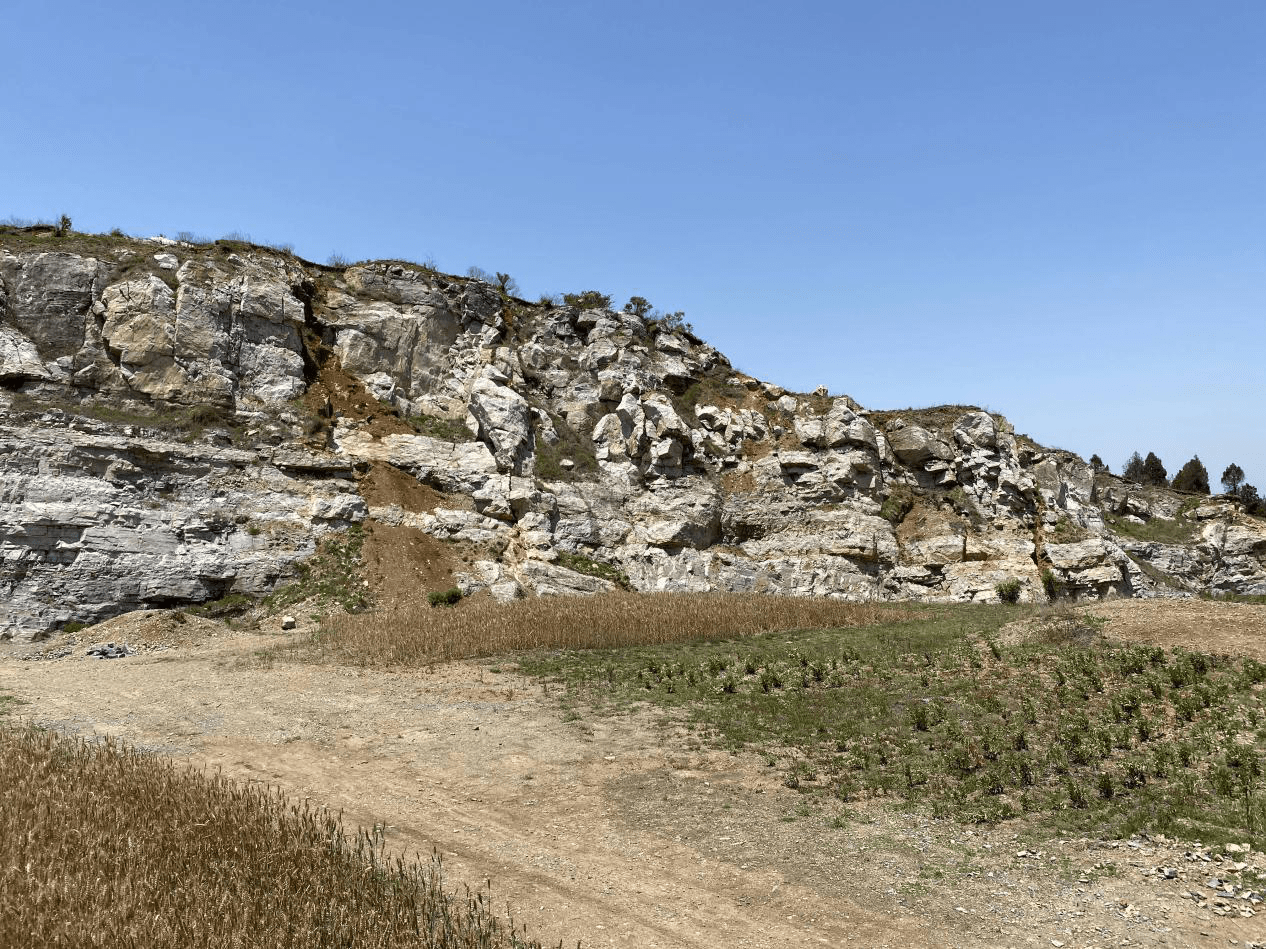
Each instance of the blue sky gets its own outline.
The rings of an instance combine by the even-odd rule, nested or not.
[[[291,245],[308,259],[402,256],[463,273],[470,265],[513,273],[526,295],[593,288],[679,310],[741,369],[797,390],[826,385],[877,409],[965,401],[1001,412],[1040,442],[1102,457],[1117,471],[1131,451],[1157,451],[1172,474],[1196,452],[1216,479],[1232,459],[1266,490],[1262,349],[1266,270],[1266,4],[1251,2],[822,2],[248,3],[124,3],[11,4],[5,15],[0,217],[72,216],[78,230],[248,235]]]

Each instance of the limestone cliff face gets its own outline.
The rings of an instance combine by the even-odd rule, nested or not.
[[[791,393],[733,371],[722,354],[694,337],[622,312],[528,305],[486,284],[392,261],[330,269],[247,244],[198,245],[12,230],[0,234],[0,633],[25,639],[73,620],[92,621],[129,609],[265,591],[289,576],[323,533],[373,519],[476,545],[482,552],[460,581],[500,597],[599,590],[610,584],[560,565],[560,555],[581,555],[617,567],[638,590],[743,590],[880,599],[992,599],[998,581],[1019,578],[1025,600],[1043,599],[1043,569],[1077,597],[1215,592],[1266,593],[1266,522],[1244,516],[1232,501],[1186,497],[1096,473],[1081,458],[1018,438],[1000,416],[965,407],[870,413],[846,396]],[[386,464],[442,493],[446,500],[423,513],[365,499],[357,487],[371,466]]]

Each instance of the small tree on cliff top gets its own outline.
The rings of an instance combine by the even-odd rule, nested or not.
[[[1129,480],[1138,482],[1142,482],[1144,478],[1144,461],[1138,452],[1134,452],[1123,465],[1122,472],[1123,477]]]
[[[1230,494],[1236,494],[1245,477],[1245,473],[1236,463],[1232,462],[1223,472],[1221,478],[1221,482],[1226,492]]]
[[[1175,476],[1171,486],[1176,490],[1195,493],[1210,494],[1208,472],[1197,455],[1183,466]]]
[[[1266,516],[1266,502],[1260,495],[1257,489],[1253,485],[1246,483],[1239,488],[1237,495],[1243,504],[1246,513],[1259,517]]]
[[[633,296],[624,306],[624,311],[635,315],[639,317],[645,317],[652,311],[652,307],[648,300],[640,296]]]
[[[1167,483],[1167,472],[1159,457],[1150,451],[1143,463],[1143,483],[1151,485],[1162,486]]]

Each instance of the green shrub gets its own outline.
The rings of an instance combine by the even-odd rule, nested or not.
[[[609,581],[624,590],[632,590],[631,583],[627,575],[612,565],[598,561],[580,554],[560,553],[557,561],[558,565],[585,575]]]
[[[624,312],[633,314],[639,317],[646,317],[652,310],[652,306],[644,297],[638,296],[633,296],[624,307]]]
[[[1110,774],[1106,772],[1102,772],[1098,775],[1097,782],[1097,789],[1100,797],[1106,800],[1112,799],[1116,792],[1115,782]]]
[[[406,417],[405,421],[417,432],[426,436],[450,442],[465,442],[472,441],[475,437],[470,431],[462,420],[422,413],[418,415]]]
[[[246,594],[238,593],[230,593],[216,600],[208,601],[185,608],[185,612],[193,615],[211,618],[227,618],[241,615],[256,605],[256,599]]]
[[[1052,569],[1047,568],[1042,570],[1041,575],[1041,580],[1045,594],[1049,600],[1053,601],[1059,598],[1062,591],[1062,583]]]
[[[652,328],[657,332],[674,332],[681,331],[692,336],[694,332],[692,324],[684,320],[685,315],[684,311],[675,311],[667,314],[652,314]]]
[[[1190,542],[1195,532],[1195,523],[1185,518],[1169,519],[1161,517],[1152,517],[1140,525],[1121,516],[1106,513],[1105,521],[1115,533],[1141,541],[1165,544],[1181,544]]]
[[[558,440],[552,445],[539,435],[535,435],[535,474],[545,481],[571,481],[596,475],[599,469],[591,433],[591,424],[587,418],[579,432],[561,416],[547,412]],[[564,458],[573,462],[569,469],[563,463]]]
[[[996,584],[995,589],[996,593],[1003,602],[1013,604],[1018,602],[1022,586],[1021,581],[1015,578],[1011,578]]]
[[[1084,788],[1081,784],[1070,779],[1067,783],[1066,788],[1070,807],[1077,809],[1087,809],[1089,805],[1089,801]]]
[[[611,309],[611,298],[609,294],[604,294],[594,290],[587,290],[579,293],[563,294],[564,305],[581,309]]]
[[[901,523],[914,506],[914,499],[908,488],[900,486],[893,490],[883,502],[879,513],[881,517],[896,525]]]
[[[429,594],[428,601],[431,607],[448,606],[454,606],[462,599],[463,595],[459,588],[454,587],[447,590],[441,591],[436,591]]]

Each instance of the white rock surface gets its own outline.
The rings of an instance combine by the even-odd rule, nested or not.
[[[508,304],[491,286],[396,262],[362,264],[335,273],[274,252],[124,240],[95,246],[94,257],[67,250],[37,253],[0,235],[0,633],[21,637],[135,608],[203,600],[232,592],[265,592],[289,575],[322,534],[373,517],[479,547],[485,553],[461,583],[507,601],[526,595],[599,592],[611,585],[559,566],[559,553],[580,554],[616,566],[641,590],[756,590],[775,594],[918,600],[992,600],[1002,579],[1020,579],[1025,600],[1042,600],[1042,568],[1076,597],[1189,594],[1196,591],[1266,593],[1266,524],[1223,498],[1184,513],[1182,496],[1096,473],[1077,456],[1019,442],[1001,417],[974,408],[868,413],[846,396],[799,395],[733,372],[719,352],[683,333],[658,332],[632,313]],[[315,426],[298,403],[319,361],[329,358],[394,411],[466,419],[477,440],[454,442],[412,433],[384,434],[363,420],[333,417]],[[356,486],[370,464],[390,465],[453,499],[425,513],[365,505]],[[221,428],[158,430],[89,418],[104,411],[192,408],[236,415],[240,447]],[[1107,513],[1144,525],[1152,518],[1185,519],[1193,537],[1180,545],[1145,542],[1114,534]],[[1055,543],[1058,528],[1083,539]]]

